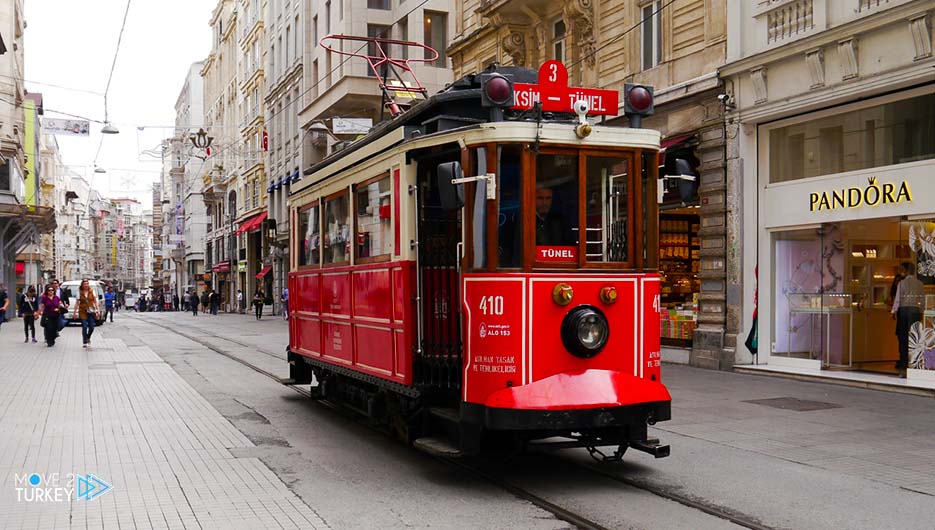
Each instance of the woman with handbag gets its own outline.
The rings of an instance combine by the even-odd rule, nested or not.
[[[96,315],[99,309],[96,297],[90,287],[88,279],[83,279],[79,288],[78,302],[75,307],[73,318],[79,319],[82,324],[82,329],[83,347],[88,349],[96,322]]]
[[[65,310],[65,306],[59,297],[55,295],[56,290],[51,283],[46,286],[45,292],[39,300],[39,309],[40,325],[44,331],[44,338],[48,347],[54,346],[59,327],[59,315]]]
[[[20,316],[24,322],[25,342],[29,342],[31,330],[33,344],[37,342],[35,336],[35,316],[38,310],[38,300],[36,294],[36,289],[31,285],[20,299],[18,311]]]

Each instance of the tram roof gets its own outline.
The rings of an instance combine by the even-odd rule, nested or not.
[[[574,133],[575,115],[562,113],[544,113],[540,120],[531,110],[523,111],[506,109],[503,121],[490,121],[490,109],[481,105],[480,74],[471,74],[460,79],[398,116],[377,125],[366,135],[345,148],[304,169],[303,174],[307,176],[318,174],[319,178],[304,179],[292,186],[291,193],[295,193],[376,154],[403,142],[412,143],[412,149],[454,141],[448,136],[455,136],[470,144],[473,136],[478,141],[519,141],[536,138],[543,143],[577,144],[590,147],[624,146],[659,149],[660,132],[650,129],[621,127],[614,125],[594,125],[591,137],[581,140]],[[493,71],[509,76],[517,83],[537,83],[537,71],[520,67],[500,67]],[[331,170],[321,175],[326,168]]]

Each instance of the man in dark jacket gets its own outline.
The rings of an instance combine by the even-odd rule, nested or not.
[[[549,246],[563,246],[574,245],[568,224],[561,213],[552,211],[553,201],[553,189],[543,186],[536,189],[536,245]]]

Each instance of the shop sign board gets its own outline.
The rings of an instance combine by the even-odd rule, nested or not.
[[[930,178],[935,166],[934,160],[875,169],[870,171],[863,170],[826,177],[818,177],[770,185],[763,189],[760,204],[764,205],[760,214],[766,229],[800,225],[894,216],[927,214],[935,212],[935,205],[921,197],[935,197],[935,179]],[[779,209],[769,205],[783,205]]]

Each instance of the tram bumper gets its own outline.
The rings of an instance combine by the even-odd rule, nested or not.
[[[664,385],[617,371],[593,369],[578,371],[558,374],[521,386],[504,388],[491,394],[481,408],[472,412],[483,414],[482,424],[489,430],[522,430],[531,431],[586,430],[609,428],[634,428],[645,433],[645,425],[671,419],[671,396]]]

